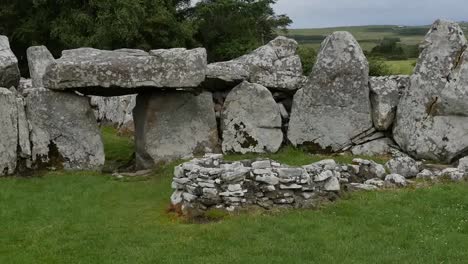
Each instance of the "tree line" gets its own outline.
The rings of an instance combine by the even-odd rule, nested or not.
[[[2,0],[0,4],[0,34],[8,36],[13,52],[18,56],[23,74],[27,74],[26,49],[33,45],[46,45],[55,57],[59,57],[62,50],[83,47],[92,47],[100,49],[136,48],[145,50],[163,48],[183,47],[192,48],[201,46],[207,48],[209,62],[220,61],[236,58],[273,39],[280,30],[285,30],[292,22],[288,16],[275,13],[272,6],[278,0],[202,0],[193,5],[190,0],[20,0]]]

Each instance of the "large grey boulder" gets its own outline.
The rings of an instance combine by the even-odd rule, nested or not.
[[[103,97],[99,96],[91,96],[91,104],[95,110],[96,116],[98,121],[111,124],[117,127],[121,127],[128,122],[133,122],[133,110],[136,104],[136,95],[128,95],[124,96]]]
[[[0,88],[0,160],[0,176],[9,175],[14,173],[16,169],[17,163],[18,128],[17,123],[18,118],[16,102],[16,98],[15,94],[8,90],[4,88]]]
[[[62,56],[49,66],[44,77],[44,84],[45,88],[56,90],[76,90],[84,94],[99,95],[116,95],[133,94],[141,90],[159,90],[163,88],[170,89],[195,88],[205,79],[207,60],[206,50],[202,48],[188,50],[181,48],[165,50],[153,50],[148,53],[141,50],[134,50],[126,49],[111,51],[100,50],[88,48],[63,51]]]
[[[20,78],[20,74],[18,66],[18,61],[16,57],[11,50],[7,36],[0,35],[0,87],[4,87],[9,88],[13,86],[16,87],[18,86]]]
[[[223,140],[222,147],[224,152],[251,153],[277,152],[281,145],[283,140],[283,134],[281,128],[282,122],[280,110],[273,97],[270,91],[262,85],[249,83],[245,81],[233,89],[228,95],[224,104],[224,110],[222,116],[222,130]]]
[[[142,169],[151,168],[159,163],[180,159],[196,154],[209,153],[218,150],[218,133],[213,100],[211,93],[205,92],[197,96],[186,92],[168,92],[164,92],[142,93],[137,96],[137,102],[134,111],[136,154],[137,168]]]
[[[57,166],[70,170],[97,170],[101,168],[105,160],[103,144],[99,128],[89,102],[89,98],[84,97],[71,93],[54,92],[49,90],[35,88],[28,93],[25,99],[26,105],[26,113],[30,127],[30,138],[32,153],[32,163],[39,167],[43,165]]]
[[[298,44],[295,40],[280,36],[270,42],[266,45],[259,48],[248,54],[231,61],[214,63],[208,65],[207,70],[207,81],[204,85],[214,89],[218,89],[227,87],[231,88],[245,80],[262,85],[266,87],[278,90],[290,91],[294,91],[300,88],[304,80],[301,61],[297,53]]]
[[[288,134],[288,138],[294,146],[303,145],[310,145],[323,150],[338,151],[352,144],[353,139],[361,136],[372,128],[371,109],[369,97],[369,69],[367,60],[357,42],[349,32],[335,32],[323,42],[315,65],[306,85],[295,94],[294,98]]]
[[[396,123],[393,131],[395,140],[404,151],[419,159],[425,159],[443,162],[449,162],[466,155],[468,145],[468,54],[465,50],[467,43],[462,29],[454,22],[439,20],[433,24],[422,45],[422,51],[414,73],[411,77],[410,89],[406,92],[400,101],[397,112]]]
[[[372,109],[372,115],[374,126],[378,131],[386,131],[392,127],[396,113],[396,111],[400,98],[403,93],[409,86],[409,76],[397,75],[398,76],[371,77],[369,81],[371,94],[370,94]]]
[[[32,82],[32,86],[36,88],[44,87],[43,82],[43,78],[45,73],[48,66],[54,62],[54,58],[47,48],[44,46],[32,46],[27,49],[27,57],[29,68],[29,70]]]

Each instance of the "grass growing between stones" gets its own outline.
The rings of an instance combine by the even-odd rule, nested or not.
[[[465,263],[468,258],[468,183],[437,185],[431,188],[390,191],[355,193],[336,203],[315,211],[287,211],[272,213],[255,213],[230,216],[218,222],[206,224],[190,224],[172,214],[167,213],[172,173],[174,163],[154,170],[154,177],[144,182],[119,182],[106,175],[88,172],[53,172],[38,178],[27,179],[15,178],[0,179],[0,263],[396,263]],[[287,148],[270,158],[293,165],[308,164],[316,158],[291,148]]]

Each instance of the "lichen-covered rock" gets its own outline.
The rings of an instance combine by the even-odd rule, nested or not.
[[[468,156],[466,157],[464,157],[460,159],[458,163],[458,167],[457,167],[460,172],[467,173],[468,175]]]
[[[148,53],[143,51],[126,49],[111,51],[107,51],[88,48],[63,51],[62,56],[49,66],[44,77],[44,86],[49,89],[58,90],[76,90],[84,94],[99,95],[116,95],[133,94],[140,90],[159,90],[163,88],[170,89],[195,88],[205,79],[207,60],[206,50],[202,48],[187,50],[182,48],[165,50],[153,50]]]
[[[386,176],[386,171],[384,166],[373,161],[361,159],[358,158],[353,160],[353,163],[358,166],[358,169],[357,174],[359,177],[367,180],[372,179],[382,179]]]
[[[62,167],[69,170],[99,170],[104,164],[105,158],[103,144],[100,131],[98,126],[88,98],[71,93],[54,92],[49,90],[38,88],[30,90],[25,98],[26,106],[26,115],[28,119],[31,131],[30,136],[32,155],[32,161],[34,165],[39,167],[44,165],[58,167]]]
[[[283,134],[281,128],[282,122],[280,110],[269,90],[261,85],[257,84],[252,84],[245,81],[230,92],[226,99],[222,116],[222,129],[223,139],[222,148],[225,153],[232,152],[243,153],[243,154],[251,152],[255,153],[274,152],[278,151],[283,141]]]
[[[410,157],[406,156],[407,157],[397,157],[390,160],[385,165],[391,173],[395,174],[399,174],[407,178],[412,178],[417,176],[417,175],[420,171],[420,166],[421,164]]]
[[[353,155],[364,156],[371,156],[386,155],[391,154],[395,144],[394,143],[391,139],[384,137],[386,138],[383,138],[364,143],[365,144],[359,145],[358,145],[352,148],[351,151]]]
[[[54,62],[54,58],[47,48],[44,46],[35,46],[27,48],[27,57],[32,84],[33,87],[38,88],[44,87],[43,82],[43,78],[45,73],[48,66]]]
[[[207,68],[207,81],[203,86],[213,89],[231,88],[245,80],[262,85],[266,87],[279,90],[292,91],[299,89],[304,79],[302,72],[302,64],[300,58],[297,54],[298,43],[294,40],[280,36],[268,43],[268,44],[257,49],[251,53],[230,61],[209,64]]]
[[[398,75],[400,76],[371,77],[369,81],[371,94],[370,95],[372,107],[372,115],[374,126],[378,131],[386,131],[392,127],[396,113],[396,111],[400,98],[403,93],[409,86],[409,76],[404,76]]]
[[[401,175],[397,174],[390,174],[385,177],[385,181],[400,187],[403,187],[407,185],[407,181],[405,177]]]
[[[124,125],[130,122],[133,122],[133,110],[136,104],[136,95],[127,95],[125,96],[102,97],[98,96],[91,96],[91,105],[95,108],[97,119],[102,122],[107,123],[113,124],[119,128]]]
[[[16,97],[14,93],[4,88],[0,88],[0,160],[0,176],[9,175],[14,173],[16,169],[17,163],[18,128],[17,123],[18,117],[16,101]]]
[[[16,57],[11,50],[7,36],[0,35],[0,87],[4,87],[9,88],[13,86],[16,87],[18,86],[20,79],[20,74],[18,66],[18,61]]]
[[[144,93],[138,95],[136,106],[134,110],[136,156],[137,168],[146,169],[154,167],[157,163],[170,161],[191,156],[195,154],[210,153],[218,149],[218,136],[217,125],[215,116],[213,99],[211,93],[205,92],[197,96],[186,92],[171,92],[168,91],[159,93],[155,92],[150,94]]]
[[[372,128],[371,109],[369,97],[368,75],[369,71],[368,63],[358,43],[349,32],[335,32],[326,39],[323,43],[315,65],[307,83],[304,87],[295,94],[289,126],[288,138],[293,145],[312,145],[322,149],[337,151],[351,145],[354,139]]]
[[[18,157],[27,160],[27,166],[30,166],[31,152],[30,132],[29,127],[29,123],[26,114],[24,98],[20,96],[16,98],[18,118],[17,120],[18,132]]]
[[[451,162],[455,159],[464,156],[468,147],[468,93],[468,52],[465,51],[467,44],[463,31],[458,24],[448,21],[438,20],[432,26],[421,47],[423,49],[411,80],[410,88],[400,100],[397,111],[396,123],[393,130],[395,140],[402,149],[415,158],[446,162]]]

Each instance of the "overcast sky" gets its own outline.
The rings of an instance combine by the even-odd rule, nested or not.
[[[458,21],[468,21],[468,0],[279,0],[275,7],[276,13],[289,15],[295,21],[291,28],[305,28],[328,27],[354,25],[380,25],[384,24],[401,25],[423,25],[430,24],[438,18],[443,18]]]

